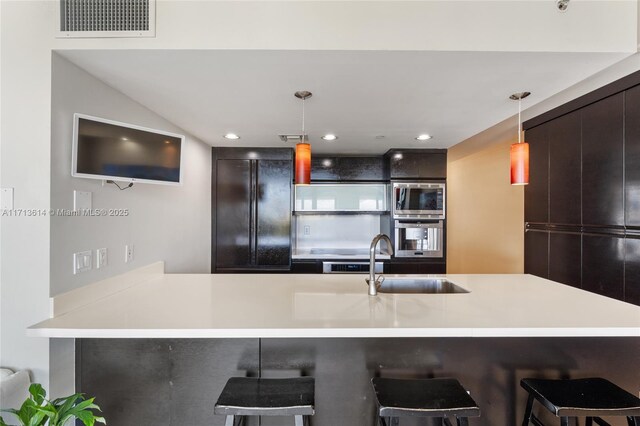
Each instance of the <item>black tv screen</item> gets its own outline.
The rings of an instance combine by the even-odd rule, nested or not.
[[[77,177],[134,182],[181,184],[181,167],[184,136],[167,132],[80,114],[74,114],[74,137],[72,165],[72,176]]]

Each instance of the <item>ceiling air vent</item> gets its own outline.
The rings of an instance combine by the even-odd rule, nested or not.
[[[301,134],[278,134],[279,138],[284,142],[288,142],[297,143],[301,141],[302,141],[303,135]]]
[[[155,12],[156,0],[59,0],[59,12],[60,24],[58,36],[71,38],[132,37],[155,37]]]

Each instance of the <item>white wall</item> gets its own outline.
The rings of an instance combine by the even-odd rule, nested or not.
[[[548,9],[554,5],[551,1],[526,1],[332,2],[317,1],[303,2],[165,1],[158,1],[157,37],[149,39],[55,39],[55,1],[18,1],[2,0],[0,4],[0,74],[1,107],[0,186],[15,188],[15,208],[46,209],[50,208],[51,120],[51,65],[53,49],[165,48],[256,49],[466,50],[573,51],[635,51],[637,40],[637,4],[635,0],[615,1],[583,1],[571,3],[572,13],[560,14]],[[2,217],[0,221],[0,364],[11,367],[32,369],[35,380],[48,385],[49,345],[45,339],[27,338],[23,332],[27,326],[48,317],[48,301],[50,286],[50,268],[50,226],[48,217]],[[523,18],[538,29],[535,37],[522,26]]]
[[[77,112],[181,134],[186,133],[121,93],[115,90],[58,55],[54,53],[52,66],[51,177],[51,209],[73,209],[73,190],[92,191],[93,209],[129,209],[129,215],[125,217],[101,217],[57,216],[51,218],[51,271],[50,292],[51,296],[160,260],[165,260],[166,272],[199,273],[210,273],[211,188],[211,147],[187,135],[183,152],[183,186],[136,184],[131,188],[121,191],[113,185],[104,185],[98,180],[71,177],[71,147],[73,124],[73,114]],[[73,275],[72,256],[74,252],[96,249],[106,247],[109,252],[108,267]],[[134,261],[128,264],[124,262],[125,244],[134,244]]]
[[[210,272],[211,192],[211,150],[209,146],[187,135],[183,149],[183,184],[179,186],[136,184],[123,192],[113,185],[103,185],[101,181],[70,177],[73,122],[73,114],[77,112],[181,134],[186,133],[143,106],[105,84],[55,53],[52,58],[51,139],[51,209],[73,210],[73,190],[90,191],[92,195],[92,209],[127,209],[129,216],[52,216],[50,224],[50,295],[53,296],[159,260],[164,260],[166,272],[205,273]],[[56,394],[72,394],[74,385],[74,342],[70,339],[53,340],[50,352],[51,380],[51,393]],[[72,269],[73,252],[92,250],[96,266],[95,250],[99,248],[108,248],[108,263],[106,267],[74,275]],[[125,244],[134,244],[134,262],[124,262]]]

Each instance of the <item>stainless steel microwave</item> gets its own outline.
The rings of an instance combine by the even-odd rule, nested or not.
[[[433,183],[423,182],[419,183],[397,182],[392,182],[392,197],[393,219],[445,219],[446,183]]]

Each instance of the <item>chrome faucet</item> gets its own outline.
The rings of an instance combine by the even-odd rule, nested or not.
[[[380,275],[377,280],[375,277],[375,259],[376,247],[381,239],[386,241],[389,254],[393,256],[393,250],[392,243],[389,237],[385,234],[377,234],[373,239],[371,243],[370,250],[370,255],[369,278],[367,281],[369,287],[368,294],[371,296],[377,296],[377,290],[384,280],[383,276],[380,282]]]

